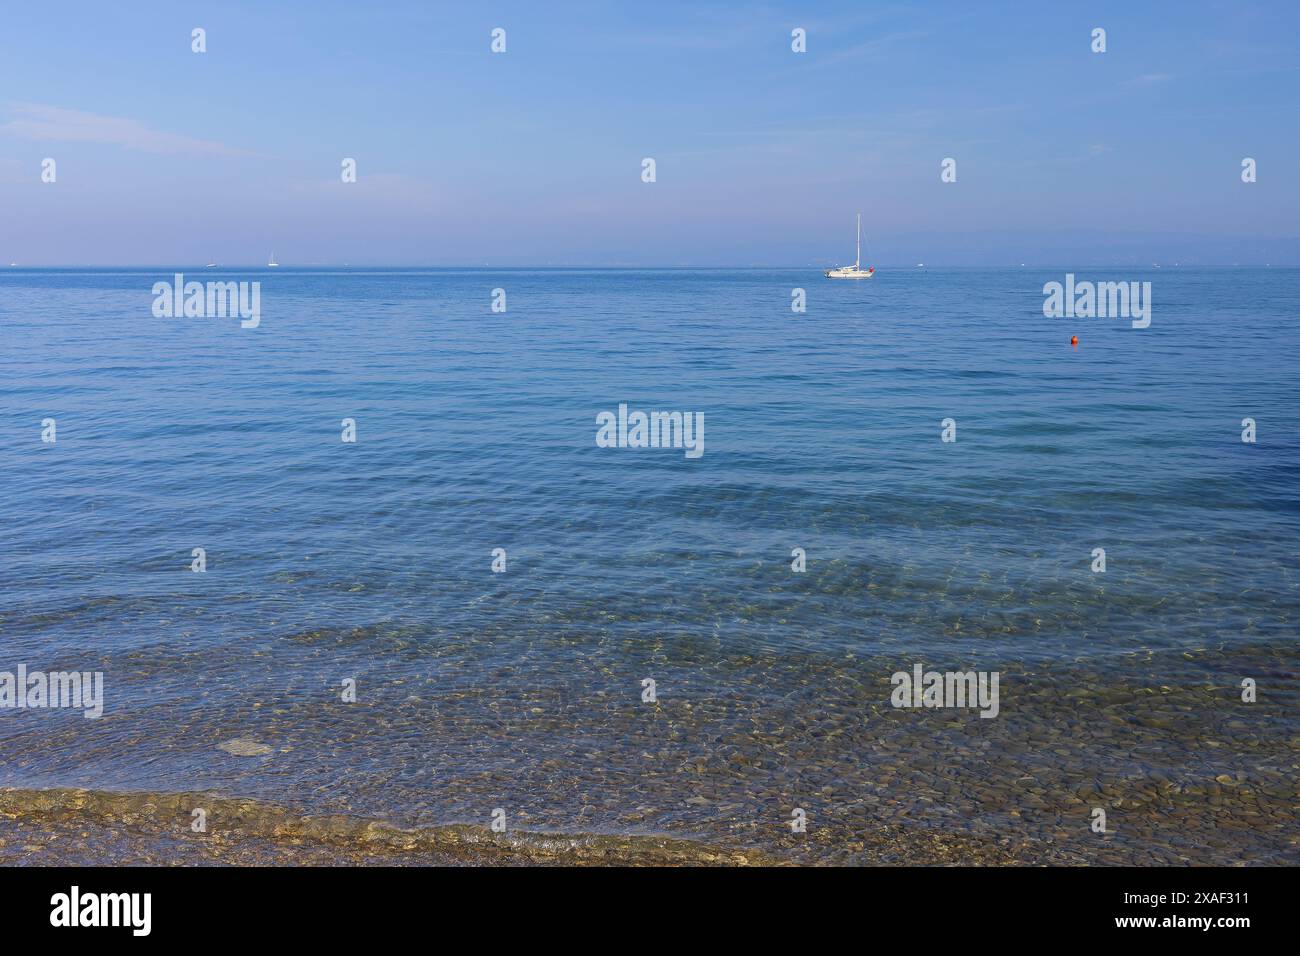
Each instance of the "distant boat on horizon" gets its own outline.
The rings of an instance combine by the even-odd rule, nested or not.
[[[826,271],[824,275],[829,278],[839,278],[852,279],[871,278],[874,273],[874,266],[863,271],[860,266],[861,254],[861,214],[857,213],[857,255],[853,266],[834,268]]]
[[[269,260],[267,264],[268,268],[273,268],[279,266],[278,262],[276,262],[274,253],[272,250]]]

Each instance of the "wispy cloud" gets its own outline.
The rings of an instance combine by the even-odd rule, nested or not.
[[[169,155],[248,156],[250,152],[234,148],[220,142],[200,139],[153,129],[136,120],[102,115],[40,104],[16,104],[11,107],[9,121],[0,126],[0,133],[40,141],[83,142],[108,144],[150,153]]]
[[[864,42],[831,51],[807,62],[810,67],[820,67],[834,65],[849,60],[869,60],[910,41],[925,38],[931,35],[928,31],[912,30],[889,33],[876,36]]]

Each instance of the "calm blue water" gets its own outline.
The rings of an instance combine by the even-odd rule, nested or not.
[[[764,813],[745,802],[768,791],[779,824],[783,799],[848,785],[882,745],[871,719],[903,732],[888,704],[888,673],[916,662],[999,670],[1098,694],[1218,688],[1222,721],[1260,721],[1223,738],[1254,737],[1266,767],[1295,751],[1295,701],[1300,507],[1299,270],[1076,271],[1080,278],[1152,281],[1152,326],[1135,331],[1126,319],[1045,319],[1041,286],[1067,270],[886,270],[869,282],[832,282],[811,271],[187,271],[187,278],[261,280],[262,325],[247,331],[235,319],[153,318],[151,286],[176,270],[0,272],[0,472],[7,519],[0,525],[1,665],[105,671],[106,716],[0,711],[1,784],[173,790],[207,788],[423,822],[482,818],[502,800],[537,827],[710,835]],[[1105,768],[1058,760],[1061,781],[1131,779],[1160,766],[1190,775],[1183,786],[1251,767],[1160,723]],[[597,448],[595,415],[623,402],[635,409],[704,412],[705,452]],[[1033,728],[1066,728],[1077,699],[1035,685],[1034,706],[1006,688],[998,730],[982,729],[986,768],[1015,762]],[[975,826],[1022,790],[996,804],[935,800],[919,824]],[[1233,711],[1234,685],[1256,668],[1273,700]],[[241,759],[214,748],[232,737],[264,741],[275,754]],[[818,725],[845,729],[838,742],[782,747]],[[1171,701],[1176,729],[1205,705]],[[641,678],[657,679],[660,707],[641,703]],[[342,679],[358,680],[359,702],[339,702]],[[57,419],[57,445],[41,443],[41,420]],[[189,571],[192,548],[207,549],[207,573]],[[807,288],[807,313],[790,312],[793,287]],[[1241,442],[1242,418],[1258,420],[1258,443]],[[357,443],[340,442],[341,419],[357,420]],[[793,547],[807,549],[808,572],[791,573]],[[1091,573],[1092,548],[1107,549],[1107,573]],[[489,311],[494,287],[506,289],[508,312]],[[940,421],[957,420],[957,442],[940,442]],[[907,732],[934,740],[935,725],[912,721]],[[508,552],[506,573],[489,568],[496,547]]]

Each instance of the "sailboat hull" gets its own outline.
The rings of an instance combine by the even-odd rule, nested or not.
[[[827,270],[824,274],[827,278],[850,279],[870,279],[874,273],[874,266],[862,271],[860,266],[861,260],[861,213],[857,214],[857,240],[855,261],[853,266],[840,267]]]

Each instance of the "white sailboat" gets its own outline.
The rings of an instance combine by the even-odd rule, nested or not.
[[[852,267],[846,267],[832,268],[824,273],[827,278],[861,279],[870,279],[874,274],[874,266],[862,271],[860,262],[861,258],[861,214],[857,213],[857,257]]]
[[[275,260],[274,252],[272,251],[267,265],[269,269],[270,268],[278,267],[280,265]]]

